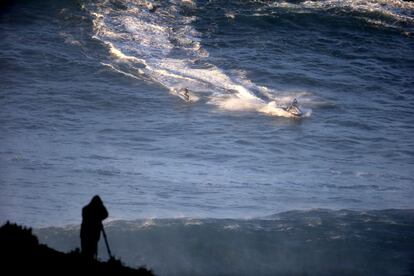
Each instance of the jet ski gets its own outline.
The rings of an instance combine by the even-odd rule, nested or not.
[[[296,98],[287,106],[286,107],[282,107],[282,109],[296,117],[301,117],[304,113],[301,109],[298,102]]]

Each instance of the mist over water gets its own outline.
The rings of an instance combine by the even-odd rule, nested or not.
[[[284,240],[289,241],[271,257],[278,260],[285,251],[292,259],[269,266],[265,256],[258,256],[254,263],[270,274],[297,262],[296,240],[302,245],[318,236],[323,242],[309,245],[309,253],[315,248],[322,249],[319,261],[332,254],[326,241],[335,236],[332,249],[342,246],[337,240],[352,243],[342,254],[361,256],[361,266],[378,247],[384,249],[384,255],[379,254],[373,270],[354,270],[358,274],[373,274],[388,266],[386,274],[405,274],[409,266],[405,237],[412,237],[412,216],[414,188],[414,126],[414,73],[414,2],[373,0],[325,1],[126,1],[30,1],[26,0],[3,7],[0,13],[0,221],[10,220],[35,227],[80,225],[82,207],[97,193],[101,196],[110,213],[109,233],[117,233],[130,223],[136,225],[155,220],[155,225],[148,233],[132,230],[113,245],[129,263],[151,264],[163,272],[172,267],[157,261],[156,252],[150,251],[150,242],[162,238],[163,231],[171,232],[172,247],[182,241],[182,232],[202,239],[201,244],[188,244],[178,252],[184,256],[175,274],[208,271],[203,265],[206,257],[192,256],[211,237],[223,235],[225,253],[234,252],[240,240],[247,255],[238,253],[228,260],[250,258],[252,252],[264,252]],[[314,238],[307,233],[283,236],[276,220],[266,222],[258,219],[276,214],[290,216],[299,229],[304,227],[299,210],[307,210],[305,215],[332,222],[326,229],[316,228]],[[376,209],[375,219],[384,217],[405,226],[395,228],[393,223],[378,223],[378,232],[397,235],[394,252],[376,233],[371,237],[363,212]],[[129,234],[137,238],[137,244],[148,240],[148,247],[142,256],[131,255],[134,246],[121,252]],[[282,109],[295,98],[306,113],[302,118],[294,118]],[[76,229],[72,229],[71,238],[64,246],[42,236],[43,240],[67,251],[76,246]],[[405,255],[395,267],[384,261],[385,255]],[[191,92],[192,102],[184,102],[177,92],[186,86]],[[184,226],[191,218],[201,222],[189,230]],[[309,262],[303,265],[306,272],[321,261]],[[335,220],[341,209],[352,214]],[[362,255],[357,247],[363,240],[367,248]],[[241,238],[233,240],[225,234],[227,230]],[[154,263],[140,258],[146,254],[154,257]],[[58,228],[57,233],[63,236],[67,228]],[[307,211],[321,208],[332,211]],[[341,228],[342,222],[353,226]]]
[[[128,221],[118,221],[105,224],[106,231],[111,244],[112,252],[123,259],[128,265],[135,266],[145,264],[160,275],[341,275],[411,275],[413,270],[414,214],[413,210],[390,210],[361,212],[345,211],[314,210],[312,211],[292,211],[258,219],[245,220],[241,219],[155,219]],[[79,230],[78,226],[62,228],[46,228],[35,230],[41,241],[63,251],[70,251],[79,243],[78,236]],[[107,259],[105,244],[100,242],[100,258]]]

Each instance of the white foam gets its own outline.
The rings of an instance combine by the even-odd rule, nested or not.
[[[340,9],[346,11],[356,12],[360,13],[368,15],[361,18],[369,23],[372,23],[376,25],[381,25],[385,27],[394,27],[393,23],[398,22],[414,23],[414,19],[412,16],[412,12],[414,9],[414,2],[399,0],[331,0],[327,1],[306,1],[297,3],[279,2],[275,2],[269,3],[269,6],[276,7],[287,8],[301,12],[308,10],[321,10]],[[392,25],[382,20],[374,20],[369,16],[377,14],[390,18],[392,20]],[[410,11],[409,13],[405,13],[404,11]]]
[[[233,12],[226,12],[225,15],[225,17],[231,19],[235,19],[235,13]]]
[[[233,111],[254,111],[256,110],[260,107],[257,103],[238,98],[239,97],[233,96],[226,96],[222,97],[215,97],[210,100],[209,103],[215,105],[222,110]]]
[[[189,8],[195,5],[192,1],[171,0],[168,5],[158,7],[157,12],[151,13],[141,7],[149,5],[147,1],[135,0],[137,1],[126,3],[127,10],[114,10],[109,2],[91,3],[86,8],[92,14],[95,33],[94,37],[107,45],[110,54],[115,62],[111,64],[104,62],[103,64],[124,75],[136,78],[146,77],[164,86],[172,95],[181,96],[174,92],[187,87],[192,94],[193,102],[205,97],[207,102],[222,110],[233,111],[254,111],[274,116],[292,117],[289,113],[278,107],[268,104],[268,101],[277,99],[270,90],[262,86],[258,87],[249,80],[235,76],[231,76],[216,66],[212,65],[207,68],[197,68],[192,62],[202,60],[208,56],[208,52],[201,47],[198,31],[193,28],[191,24],[196,18],[192,16],[185,16],[180,13],[181,6]],[[136,69],[135,63],[141,64],[140,69]],[[175,56],[173,51],[178,50],[180,54]],[[120,62],[127,63],[121,66]]]
[[[137,58],[138,57],[126,55],[119,50],[115,47],[114,47],[112,43],[108,42],[106,42],[104,43],[108,46],[110,54],[115,57],[119,59],[130,61],[134,61],[147,65],[145,60]]]
[[[106,66],[119,73],[129,77],[137,79],[142,79],[138,77],[133,74],[128,73],[118,69],[118,68],[115,67],[111,64],[101,62],[102,65]]]

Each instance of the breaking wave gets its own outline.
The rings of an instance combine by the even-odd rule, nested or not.
[[[209,53],[201,46],[201,34],[191,25],[196,19],[195,12],[197,8],[195,2],[174,0],[164,3],[160,2],[156,5],[147,1],[106,1],[87,4],[83,7],[88,10],[93,18],[94,33],[93,37],[105,44],[112,58],[112,63],[101,62],[118,72],[131,77],[149,79],[164,87],[174,95],[177,95],[177,91],[187,88],[191,91],[194,101],[200,100],[224,110],[236,111],[249,110],[277,116],[295,117],[283,109],[295,96],[294,94],[278,97],[277,92],[266,87],[256,85],[247,79],[238,80],[237,76],[229,75],[223,70],[208,62]],[[311,109],[305,109],[305,116],[311,115]]]
[[[413,254],[412,249],[414,245],[413,210],[381,210],[364,212],[345,210],[338,211],[318,209],[307,211],[293,211],[276,214],[268,217],[253,219],[151,219],[131,221],[113,221],[105,224],[108,239],[113,253],[132,266],[148,265],[158,275],[343,275],[408,275]],[[70,251],[79,245],[79,228],[75,226],[60,228],[52,227],[35,230],[41,241],[61,251]],[[105,246],[101,240],[100,248],[101,258],[107,259]]]

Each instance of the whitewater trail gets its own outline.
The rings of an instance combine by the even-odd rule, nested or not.
[[[149,79],[163,86],[173,95],[177,96],[177,91],[187,87],[193,95],[191,102],[200,101],[213,105],[222,110],[233,111],[253,111],[273,116],[294,117],[291,113],[287,112],[282,108],[295,98],[297,94],[286,95],[282,98],[277,98],[277,92],[265,87],[256,85],[245,78],[238,82],[236,76],[230,76],[218,67],[207,62],[209,53],[200,46],[201,34],[190,24],[197,19],[192,13],[196,6],[192,1],[169,1],[164,5],[157,3],[156,13],[148,9],[156,4],[146,1],[119,1],[115,6],[113,2],[104,1],[90,4],[85,7],[93,17],[94,38],[102,42],[107,48],[112,58],[110,63],[101,62],[106,66],[129,77],[141,79]],[[311,109],[305,111],[305,116],[310,116]],[[249,84],[244,86],[243,82]]]

